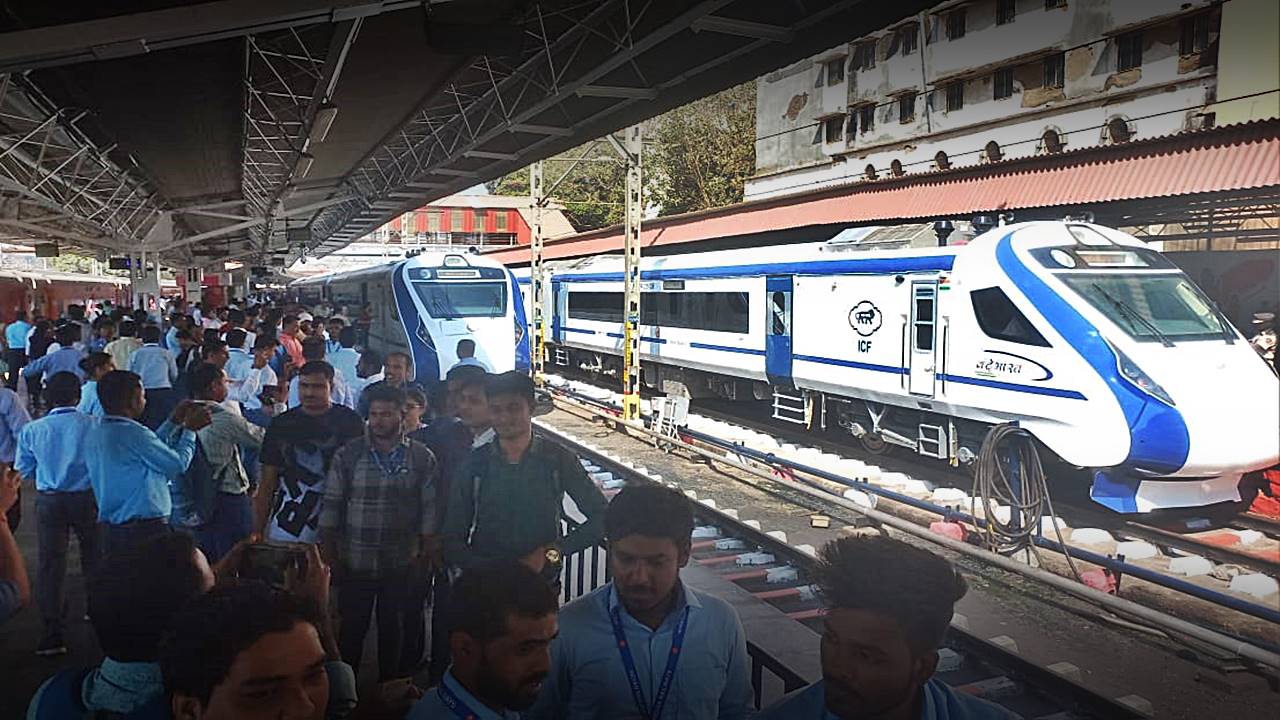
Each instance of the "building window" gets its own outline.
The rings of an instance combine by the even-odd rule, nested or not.
[[[1108,139],[1113,143],[1123,143],[1129,141],[1132,137],[1132,133],[1128,123],[1123,117],[1115,117],[1109,121],[1106,127]]]
[[[1064,87],[1065,81],[1065,53],[1058,53],[1045,59],[1043,65],[1043,86],[1047,88],[1060,88]]]
[[[999,144],[994,140],[988,142],[985,146],[983,151],[984,159],[988,162],[996,162],[1002,159],[1003,153]]]
[[[450,211],[450,226],[449,230],[452,232],[462,232],[464,229],[464,210],[460,208],[452,208]]]
[[[821,88],[824,84],[824,73],[825,65],[817,65],[818,69],[816,77],[814,84],[814,88]]]
[[[826,66],[827,86],[833,86],[840,84],[844,79],[844,58],[839,58],[827,62]]]
[[[857,113],[856,109],[850,109],[845,119],[845,133],[847,141],[852,141],[856,138],[857,130]]]
[[[935,154],[934,161],[935,168],[938,170],[946,170],[950,168],[951,164],[947,155],[944,151],[940,151]]]
[[[830,143],[834,143],[840,141],[843,133],[843,116],[837,116],[826,120],[824,124],[825,130],[825,142]]]
[[[1209,13],[1199,13],[1182,19],[1181,23],[1180,54],[1184,56],[1200,53],[1208,47],[1209,41]]]
[[[993,78],[993,95],[995,100],[1005,99],[1011,97],[1013,93],[1013,68],[1002,68],[995,71]]]
[[[810,144],[820,144],[822,141],[824,128],[824,124],[819,121],[816,125],[814,134]]]
[[[495,231],[500,232],[504,232],[509,230],[509,211],[503,210],[495,211]]]
[[[860,132],[864,134],[874,129],[875,122],[875,112],[876,106],[873,104],[867,104],[858,108],[858,121]]]
[[[1014,21],[1016,14],[1016,0],[997,0],[996,7],[996,24],[1001,25],[1011,23]]]
[[[891,174],[895,177],[901,177],[906,174],[902,162],[898,159],[894,159],[890,165]]]
[[[1142,67],[1143,40],[1143,34],[1141,30],[1137,30],[1118,36],[1117,41],[1117,71],[1122,72]]]
[[[868,180],[873,180],[877,179],[878,175],[876,170],[873,164],[867,164],[864,169],[864,177]]]
[[[441,231],[441,210],[428,210],[427,215],[427,232],[433,233],[437,233]]]
[[[1045,153],[1054,154],[1062,151],[1063,145],[1060,134],[1055,130],[1050,128],[1045,130],[1041,139],[1041,148]]]
[[[898,96],[898,106],[899,122],[904,124],[914,122],[917,93],[911,92]]]
[[[966,8],[958,8],[947,13],[946,18],[946,38],[953,41],[964,37],[966,33]]]
[[[917,50],[918,44],[918,27],[915,23],[911,23],[902,27],[897,30],[898,42],[902,55],[908,55],[912,54]]]
[[[486,231],[486,219],[487,211],[484,209],[476,209],[474,212],[474,221],[473,228],[475,232],[482,233]]]
[[[869,40],[858,43],[855,48],[854,67],[859,70],[864,70],[874,68],[876,64],[876,40]]]
[[[1049,10],[1066,7],[1067,3],[1066,0],[1045,0],[1045,9]]]
[[[947,84],[944,89],[945,95],[945,110],[948,112],[957,111],[963,108],[964,102],[964,80],[959,80]]]

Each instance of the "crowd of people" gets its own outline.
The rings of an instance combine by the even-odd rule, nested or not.
[[[28,718],[339,718],[367,702],[388,715],[416,719],[643,719],[1007,718],[1010,713],[933,680],[939,647],[965,582],[944,559],[884,536],[839,538],[822,550],[815,577],[829,608],[822,643],[823,680],[763,711],[756,711],[745,631],[732,605],[682,582],[681,569],[690,561],[694,508],[682,493],[657,485],[629,485],[609,500],[570,451],[534,433],[535,387],[526,373],[489,373],[468,338],[458,344],[459,361],[441,382],[417,382],[411,355],[361,346],[356,328],[335,312],[317,317],[298,305],[235,305],[209,312],[177,303],[162,317],[105,306],[92,318],[77,306],[56,322],[19,314],[5,329],[9,384],[0,393],[0,623],[34,600],[44,627],[37,656],[67,653],[66,580],[70,538],[78,543],[90,622],[103,655],[101,664],[54,672],[31,699]],[[558,591],[564,557],[606,541],[612,581],[561,608]],[[38,559],[34,592],[15,536],[23,481],[35,490]],[[358,699],[357,678],[371,626],[377,644],[375,697]],[[583,519],[564,531],[566,497]]]

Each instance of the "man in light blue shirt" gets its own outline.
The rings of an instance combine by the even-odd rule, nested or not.
[[[159,345],[160,329],[152,324],[142,329],[143,345],[130,356],[128,370],[140,378],[146,397],[147,409],[140,419],[140,423],[153,430],[158,429],[173,410],[178,400],[172,384],[178,379],[178,370],[176,362],[176,352],[167,351]]]
[[[336,374],[345,381],[348,387],[355,388],[359,379],[358,374],[358,365],[361,354],[354,349],[356,341],[356,330],[352,327],[343,327],[338,334],[337,348],[328,347],[325,359],[334,367]]]
[[[172,506],[169,490],[170,480],[187,470],[195,451],[195,432],[210,424],[211,416],[209,409],[185,402],[175,410],[172,418],[154,432],[137,422],[147,403],[138,375],[130,372],[114,371],[103,376],[98,385],[99,396],[106,414],[84,445],[91,484],[98,503],[98,516],[104,527],[104,553],[167,532]]]
[[[103,417],[105,413],[99,400],[97,392],[98,381],[107,373],[117,369],[110,355],[104,352],[92,352],[81,361],[81,368],[86,372],[88,379],[80,390],[80,401],[76,408],[79,412],[89,416],[98,417]]]
[[[0,388],[0,463],[12,465],[15,459],[19,433],[31,420],[30,415],[22,403],[17,393],[7,388]]]
[[[560,613],[560,634],[552,648],[553,666],[542,695],[530,716],[536,720],[609,718],[615,720],[739,720],[751,715],[753,698],[745,634],[736,612],[723,600],[691,589],[680,581],[679,570],[690,560],[693,514],[690,499],[675,491],[658,485],[625,487],[610,503],[605,519],[613,581],[565,606]]]
[[[349,385],[335,367],[335,372],[331,387],[331,402],[335,405],[341,405],[352,409],[356,408],[357,400]],[[308,362],[325,359],[324,340],[319,337],[311,337],[302,343],[304,361]],[[287,399],[289,409],[297,408],[301,403],[298,388],[299,380],[296,375],[289,383]]]
[[[928,551],[881,535],[843,537],[823,547],[813,576],[827,607],[821,652],[823,679],[781,700],[758,716],[759,720],[837,720],[869,717],[911,720],[1013,720],[1019,716],[1003,708],[964,693],[958,693],[933,676],[939,662],[939,651],[952,617],[954,605],[967,591],[965,580],[947,560]]]
[[[23,375],[30,381],[42,377],[49,377],[58,372],[73,372],[82,382],[85,376],[79,364],[85,353],[73,345],[81,338],[79,325],[69,324],[58,328],[55,340],[62,346],[55,351],[50,352],[30,363],[23,371]]]
[[[36,650],[37,656],[65,655],[64,629],[66,611],[64,591],[69,536],[74,531],[79,544],[83,578],[91,577],[99,556],[99,535],[97,525],[97,510],[90,484],[84,451],[84,440],[95,425],[95,420],[75,410],[80,394],[80,382],[72,373],[60,372],[50,378],[44,390],[51,409],[46,416],[23,427],[19,435],[15,467],[23,477],[34,481],[37,490],[36,515],[39,555],[37,581],[37,597],[44,625],[44,635]]]
[[[18,309],[15,313],[14,320],[5,327],[5,339],[7,347],[6,359],[9,369],[6,385],[9,389],[16,390],[20,371],[25,365],[27,361],[27,340],[32,327],[26,320],[26,312]]]
[[[453,663],[436,687],[426,692],[409,713],[407,720],[521,720],[520,712],[535,703],[550,668],[549,647],[557,631],[558,596],[549,584],[527,566],[513,560],[468,569],[452,587],[448,613],[452,622],[449,637]]]

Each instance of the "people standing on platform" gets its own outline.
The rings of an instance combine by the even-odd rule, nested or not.
[[[229,359],[229,347],[227,343],[221,340],[216,339],[207,339],[202,345],[200,349],[200,362],[203,363],[213,364],[221,369],[224,369]]]
[[[228,393],[226,375],[222,369],[211,363],[204,363],[189,375],[188,384],[194,401],[210,410],[211,423],[196,433],[217,490],[210,516],[206,522],[195,529],[197,544],[211,562],[217,563],[234,545],[250,535],[254,529],[253,503],[249,495],[250,475],[244,463],[245,455],[251,452],[255,457],[261,447],[265,430],[224,406]]]
[[[94,331],[94,335],[88,344],[86,349],[90,352],[103,352],[106,346],[115,340],[117,328],[116,323],[108,318],[104,317],[97,322]]]
[[[426,446],[405,436],[403,427],[405,398],[404,390],[384,386],[371,391],[367,433],[336,451],[324,489],[319,528],[325,556],[335,571],[341,622],[339,645],[343,660],[359,668],[365,637],[376,604],[379,681],[388,704],[420,696],[409,680],[416,671],[418,658],[405,658],[402,631],[409,613],[424,614],[423,604],[411,607],[412,588],[428,577],[439,556],[437,494],[439,472],[435,458]]]
[[[383,356],[379,351],[367,348],[361,353],[357,367],[356,380],[351,383],[352,388],[358,398],[365,388],[383,379]]]
[[[31,596],[29,578],[22,553],[14,537],[9,518],[10,511],[20,500],[21,476],[16,470],[4,469],[0,471],[0,626],[29,603]]]
[[[459,359],[449,371],[461,367],[477,367],[489,373],[490,369],[487,365],[475,357],[476,345],[475,341],[469,337],[458,341],[456,348],[456,354]]]
[[[170,480],[187,470],[195,451],[195,432],[209,425],[212,419],[208,409],[191,403],[178,404],[170,418],[154,432],[137,421],[143,414],[147,401],[140,378],[132,372],[114,371],[103,376],[98,385],[99,397],[106,415],[85,441],[85,456],[103,530],[104,554],[168,531],[168,522],[172,509],[169,487]]]
[[[83,381],[85,376],[79,364],[84,355],[83,351],[74,347],[80,336],[80,328],[72,323],[61,327],[57,330],[56,337],[60,347],[29,363],[22,372],[29,384],[34,380],[39,381],[42,376],[47,378],[58,372],[71,372]]]
[[[176,356],[179,351],[177,336],[180,330],[189,330],[190,326],[185,315],[178,313],[174,313],[169,316],[169,326],[162,338],[161,345]]]
[[[300,321],[297,315],[285,315],[282,320],[280,333],[278,339],[280,346],[281,363],[286,356],[295,368],[301,368],[306,362],[303,355],[301,342],[298,336],[300,332]]]
[[[238,391],[247,377],[248,371],[253,367],[253,360],[252,347],[246,347],[246,335],[244,330],[237,328],[226,333],[226,341],[228,348],[228,359],[223,368],[228,377],[228,384],[230,396],[234,399],[238,399]]]
[[[119,323],[119,337],[104,348],[105,352],[112,357],[113,363],[117,369],[126,369],[134,352],[142,346],[142,341],[137,337],[138,327],[132,320],[125,319]]]
[[[257,337],[249,365],[245,368],[243,359],[239,356],[234,355],[228,360],[227,370],[229,382],[229,399],[240,402],[245,418],[263,427],[268,425],[271,417],[276,411],[274,397],[265,403],[262,396],[267,388],[278,388],[278,378],[269,363],[274,354],[277,344],[273,336],[264,334]]]
[[[828,718],[872,717],[935,720],[1012,720],[1017,716],[1005,709],[969,695],[956,692],[933,676],[938,664],[938,652],[951,621],[955,603],[965,595],[967,584],[951,563],[937,554],[882,535],[842,537],[823,546],[813,577],[827,608],[821,645],[823,679],[779,701],[760,715],[761,720],[824,720]]]
[[[15,460],[19,433],[31,420],[31,416],[16,392],[3,386],[0,390],[0,470],[6,469],[12,466]],[[12,528],[16,530],[21,521],[22,511],[21,503],[19,502],[6,509],[7,519]]]
[[[270,541],[315,544],[318,540],[318,525],[326,478],[335,452],[343,445],[362,436],[364,432],[363,420],[353,410],[331,402],[332,367],[322,361],[313,361],[302,366],[299,372],[300,406],[273,418],[265,436],[260,456],[261,480],[255,500],[255,527],[257,532]]]
[[[591,481],[575,456],[563,447],[534,436],[531,421],[535,402],[533,382],[527,375],[514,371],[491,377],[485,390],[497,439],[474,450],[453,480],[443,530],[446,563],[464,569],[492,560],[519,559],[551,583],[558,582],[562,554],[571,554],[597,543],[602,538],[604,513],[607,503],[599,488]],[[562,538],[561,523],[566,494],[575,502],[585,521]]]
[[[331,386],[331,399],[333,404],[355,409],[356,397],[343,377],[336,368]],[[308,362],[325,360],[325,344],[323,339],[318,337],[311,337],[302,343],[304,359]],[[298,379],[296,375],[289,383],[287,403],[290,409],[299,406],[298,387]]]
[[[41,656],[59,655],[67,652],[64,635],[66,608],[64,589],[69,537],[73,532],[78,540],[82,574],[87,580],[94,570],[100,553],[96,503],[91,488],[85,454],[85,439],[94,426],[94,420],[77,410],[81,392],[79,379],[71,373],[61,372],[51,376],[45,386],[45,394],[50,410],[45,416],[24,426],[19,434],[14,468],[25,478],[33,482],[38,493],[35,502],[38,546],[37,596],[43,623],[43,636],[34,653]]]
[[[464,572],[455,587],[448,611],[452,619],[448,640],[454,660],[439,684],[425,694],[408,715],[408,720],[458,720],[465,717],[480,720],[519,720],[538,698],[550,668],[549,647],[557,632],[558,597],[552,588],[539,576],[518,562],[508,561],[478,567]]]
[[[563,607],[559,636],[552,646],[553,666],[531,720],[609,717],[618,720],[644,720],[668,717],[692,720],[740,720],[753,713],[751,675],[745,632],[735,610],[722,599],[691,588],[680,579],[680,570],[689,562],[694,521],[692,502],[680,492],[658,485],[636,485],[625,488],[609,503],[605,524],[612,581]]]
[[[88,416],[101,417],[105,414],[98,396],[97,388],[98,382],[104,375],[117,369],[110,355],[104,352],[93,352],[81,360],[80,366],[87,378],[86,383],[80,389],[80,400],[76,410]]]
[[[383,366],[383,378],[379,381],[367,384],[362,391],[356,408],[361,417],[367,417],[368,411],[368,405],[365,394],[375,387],[385,386],[404,389],[410,387],[423,388],[413,381],[414,375],[414,369],[412,357],[408,353],[400,351],[393,351],[386,354]]]
[[[332,316],[326,319],[325,324],[326,348],[326,354],[333,354],[339,351],[343,346],[340,341],[340,335],[347,325],[342,317]],[[354,332],[351,338],[353,338],[352,347],[354,346]]]
[[[22,310],[17,310],[13,321],[6,325],[4,335],[7,349],[6,358],[8,369],[6,384],[9,389],[17,390],[19,374],[27,362],[27,343],[32,327],[27,321],[27,313]]]
[[[178,366],[173,353],[159,346],[160,330],[156,325],[148,325],[142,328],[142,346],[131,355],[127,369],[141,379],[146,398],[146,408],[138,420],[149,429],[156,430],[166,421],[178,403],[178,395],[174,389],[174,384],[178,378]]]
[[[452,409],[461,422],[471,433],[473,447],[479,447],[491,441],[495,436],[486,389],[491,376],[478,368],[464,367],[451,372],[447,381],[448,395]]]
[[[358,397],[358,391],[363,389],[362,385],[357,387],[358,373],[358,367],[361,355],[355,349],[356,333],[354,328],[348,327],[342,327],[336,335],[336,340],[327,342],[325,360],[331,364],[337,373],[353,391]]]

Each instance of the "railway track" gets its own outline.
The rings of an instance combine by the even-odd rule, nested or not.
[[[777,535],[740,520],[732,510],[723,510],[705,502],[694,503],[697,525],[692,537],[692,562],[722,582],[732,584],[759,602],[812,631],[810,642],[812,652],[817,653],[817,639],[821,632],[823,605],[808,576],[814,561],[813,547],[791,545]],[[1109,699],[1073,681],[1065,668],[1047,669],[1028,661],[1006,647],[966,631],[964,617],[956,617],[940,653],[938,677],[959,690],[1000,704],[1026,718],[1144,718],[1133,698]],[[594,447],[587,441],[543,425],[538,432],[575,452],[588,472],[609,496],[616,492],[620,482],[663,482],[658,478]],[[566,596],[582,594],[606,579],[600,551],[565,565]],[[775,665],[769,669],[784,676],[789,674],[786,668]],[[795,646],[800,636],[789,632],[789,643]],[[791,676],[786,681],[793,686],[801,679]]]
[[[1036,542],[1053,551],[1067,553],[1091,565],[1107,569],[1117,582],[1127,576],[1136,577],[1179,593],[1190,594],[1214,606],[1253,616],[1254,622],[1244,628],[1220,618],[1201,618],[1206,625],[1225,629],[1230,633],[1253,638],[1264,647],[1270,647],[1274,640],[1274,629],[1280,617],[1274,606],[1274,596],[1259,604],[1255,596],[1232,590],[1240,583],[1241,568],[1271,570],[1271,560],[1245,556],[1226,548],[1206,544],[1181,536],[1166,537],[1159,529],[1133,525],[1107,530],[1093,528],[1095,537],[1100,533],[1111,543],[1110,547],[1059,545],[1053,541],[1041,538]],[[909,487],[917,497],[879,487],[863,478],[838,477],[824,471],[786,460],[780,455],[755,460],[779,473],[796,471],[841,483],[844,488],[875,494],[944,516],[963,516],[962,503],[951,502],[949,507],[941,507],[920,497],[928,498],[933,483],[910,479]],[[1198,556],[1210,562],[1206,556],[1213,552],[1220,562],[1201,575],[1175,575],[1168,566],[1183,567],[1187,561],[1178,560],[1204,548]],[[616,414],[616,407],[597,387],[594,398],[584,397],[566,387],[559,390],[578,400],[596,403],[600,412]],[[751,452],[745,446],[699,433],[690,433],[700,442],[707,442],[729,454]],[[1173,554],[1156,560],[1127,557],[1122,560],[1116,557],[1137,548],[1157,553],[1161,547]],[[877,468],[875,472],[898,481],[907,476],[902,473]],[[841,495],[840,487],[824,486],[828,497]],[[1252,581],[1259,581],[1258,574],[1274,583],[1274,576],[1253,573]],[[1135,541],[1151,546],[1135,545],[1131,538],[1139,535],[1148,539]],[[937,478],[939,474],[935,467],[923,475]],[[822,452],[812,446],[812,438],[808,438],[811,453]],[[732,421],[745,430],[739,418]],[[770,428],[764,432],[776,434],[776,429]],[[1212,571],[1218,571],[1221,577],[1213,577]]]

